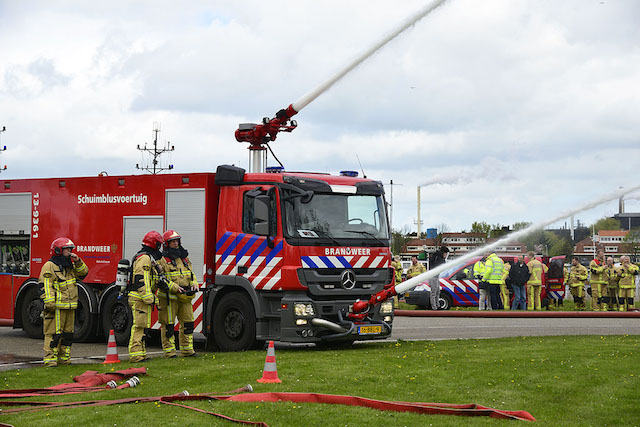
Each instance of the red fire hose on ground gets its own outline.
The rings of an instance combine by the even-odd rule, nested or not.
[[[281,392],[228,395],[200,394],[196,395],[189,395],[186,391],[174,395],[154,397],[139,397],[111,400],[96,400],[69,402],[37,402],[15,401],[0,401],[0,405],[20,405],[25,407],[2,410],[2,414],[9,414],[74,407],[92,407],[131,403],[157,402],[193,410],[242,424],[268,426],[262,422],[254,422],[234,419],[226,416],[201,409],[177,403],[183,401],[213,400],[243,402],[284,402],[338,404],[352,406],[358,406],[385,411],[409,412],[422,414],[435,415],[484,416],[495,418],[528,421],[536,421],[532,415],[525,411],[511,411],[499,410],[475,404],[458,404],[388,401],[351,396],[335,395],[316,393],[303,393]],[[250,391],[250,386],[232,391]],[[0,424],[3,427],[7,424]]]
[[[1,410],[0,414],[9,414],[74,407],[91,407],[130,403],[155,402],[176,406],[215,416],[226,420],[249,425],[268,426],[264,423],[233,419],[224,415],[185,405],[176,402],[208,400],[243,402],[283,402],[335,404],[364,407],[384,411],[408,412],[434,415],[485,416],[496,418],[530,421],[536,421],[532,415],[525,411],[511,411],[499,410],[475,404],[459,404],[387,401],[353,396],[335,395],[315,393],[275,392],[250,394],[252,386],[247,386],[218,395],[209,393],[192,395],[185,391],[174,395],[154,397],[138,397],[110,400],[95,400],[68,402],[46,402],[15,400],[0,400],[0,406],[22,406],[22,407]],[[135,387],[139,382],[136,375],[146,375],[146,367],[126,369],[103,374],[95,371],[88,371],[73,378],[73,382],[40,389],[17,389],[0,392],[0,398],[10,399],[52,395],[61,395]],[[118,387],[116,381],[128,381]],[[0,422],[0,427],[10,426]]]
[[[47,388],[37,389],[26,389],[4,390],[0,392],[0,398],[13,398],[30,397],[50,395],[63,395],[106,390],[116,388],[126,388],[136,386],[139,382],[137,379],[132,381],[137,375],[146,375],[146,367],[130,368],[118,371],[103,374],[96,371],[87,371],[80,375],[73,378],[74,383],[66,383]],[[116,381],[130,380],[124,384],[117,386]],[[4,402],[0,404],[12,404]]]

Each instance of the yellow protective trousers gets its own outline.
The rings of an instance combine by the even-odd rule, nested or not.
[[[528,298],[527,303],[527,310],[541,310],[541,295],[542,285],[527,285],[527,294]]]
[[[583,310],[584,310],[585,306],[584,299],[584,288],[582,284],[578,285],[580,286],[571,286],[571,293],[573,297],[575,304],[576,309]]]
[[[132,362],[137,362],[146,358],[146,347],[145,342],[148,337],[150,332],[152,305],[144,303],[141,299],[134,297],[130,295],[128,300],[133,313],[133,324],[131,330],[129,345],[129,360]]]
[[[508,287],[506,284],[501,284],[500,287],[500,296],[503,304],[504,310],[510,310],[510,301]]]
[[[45,351],[44,362],[45,366],[67,365],[70,364],[70,352],[73,339],[75,315],[75,310],[71,309],[48,309],[43,312],[44,353]]]
[[[626,309],[630,309],[634,308],[634,303],[635,289],[628,287],[620,287],[618,297],[619,311],[623,311]]]
[[[604,307],[602,307],[603,302],[602,298],[606,296],[607,283],[591,283],[591,310],[599,310]]]
[[[158,318],[161,325],[161,334],[163,351],[165,357],[170,357],[176,354],[174,324],[176,317],[180,325],[178,334],[180,351],[182,356],[189,356],[195,353],[193,346],[193,333],[194,327],[193,308],[190,300],[170,299],[171,303],[167,305],[166,298],[159,297],[158,310]]]
[[[618,304],[618,299],[619,289],[618,287],[614,287],[608,286],[607,290],[609,299],[609,305],[610,309],[613,309],[617,308]]]

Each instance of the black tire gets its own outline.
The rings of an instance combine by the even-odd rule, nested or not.
[[[132,312],[127,300],[123,298],[118,299],[118,292],[110,292],[106,298],[102,308],[102,326],[104,335],[108,338],[111,329],[113,328],[117,345],[122,346],[127,346],[130,338],[131,329],[133,322],[133,317]]]
[[[27,289],[21,304],[20,310],[23,330],[32,338],[43,339],[42,320],[40,316],[44,307],[44,305],[40,297],[40,291],[39,286],[35,285]],[[79,289],[78,306],[75,313],[74,336],[74,342],[79,342],[86,341],[95,336],[96,322],[96,316],[90,313],[89,302],[86,293]],[[88,292],[93,292],[89,289]]]
[[[97,319],[97,315],[90,313],[90,304],[88,298],[92,298],[92,304],[95,308],[97,305],[97,299],[92,289],[78,283],[78,306],[75,312],[74,333],[74,342],[96,341]]]
[[[440,295],[438,303],[439,303],[439,310],[450,310],[453,305],[453,301],[452,297],[448,293],[442,292]]]
[[[212,324],[213,338],[217,347],[221,351],[239,351],[251,349],[256,339],[256,318],[254,308],[250,299],[246,294],[238,292],[233,292],[223,296],[214,309]]]
[[[40,297],[40,290],[38,285],[34,285],[29,287],[26,291],[21,303],[20,307],[16,307],[20,313],[23,329],[29,337],[41,339],[43,338],[43,325],[42,318],[40,317],[44,307],[44,303]]]

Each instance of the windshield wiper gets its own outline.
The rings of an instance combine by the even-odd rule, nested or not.
[[[321,230],[311,230],[313,231],[320,235],[322,237],[326,237],[333,241],[337,246],[341,246],[343,245],[339,242],[333,237],[327,233]]]
[[[351,230],[346,229],[342,230],[345,232],[349,232],[361,234],[366,235],[371,237],[380,243],[381,245],[386,246],[387,246],[383,241],[378,238],[373,234],[367,231],[359,230]]]

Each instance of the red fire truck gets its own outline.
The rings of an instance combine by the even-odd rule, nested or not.
[[[139,250],[143,236],[147,231],[174,229],[180,233],[202,287],[194,300],[196,331],[204,333],[209,344],[223,350],[242,350],[266,340],[301,342],[349,341],[384,338],[390,335],[393,317],[391,300],[378,306],[363,319],[349,319],[346,314],[353,303],[392,286],[394,272],[390,269],[389,232],[383,187],[380,182],[351,176],[305,173],[248,173],[234,166],[220,166],[215,173],[81,177],[40,179],[0,180],[0,323],[23,329],[32,337],[42,337],[40,288],[38,278],[41,267],[50,257],[50,244],[58,236],[68,236],[77,246],[75,251],[89,267],[89,274],[79,286],[79,305],[76,316],[75,340],[89,340],[114,328],[119,345],[127,343],[132,320],[130,309],[115,285],[116,267],[121,258],[130,259]],[[159,328],[154,310],[154,328]]]

